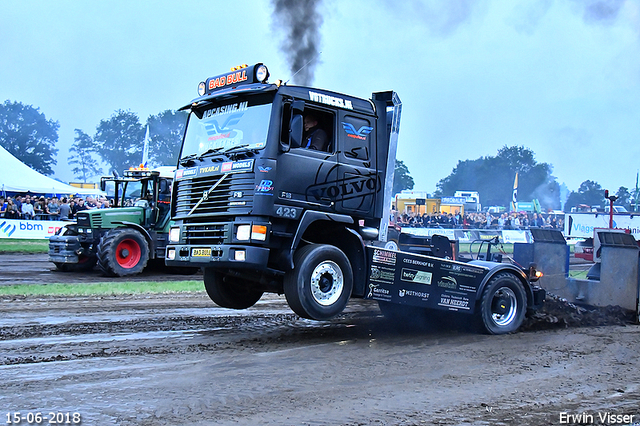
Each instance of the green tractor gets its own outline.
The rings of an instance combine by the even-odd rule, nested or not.
[[[51,237],[49,244],[49,259],[61,271],[85,271],[93,269],[97,265],[105,276],[123,276],[139,274],[146,268],[150,260],[164,260],[168,233],[170,226],[170,201],[173,167],[161,167],[153,170],[142,168],[133,168],[124,172],[124,176],[101,177],[100,189],[113,197],[110,201],[110,208],[99,208],[77,212],[76,222],[63,227],[58,234]],[[178,273],[195,273],[197,268],[188,271],[180,269]]]

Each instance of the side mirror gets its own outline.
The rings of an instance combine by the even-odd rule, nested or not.
[[[104,192],[106,191],[106,181],[102,179],[101,178],[100,185],[100,190]]]
[[[288,152],[292,148],[297,148],[301,146],[303,131],[303,120],[302,118],[306,101],[300,100],[287,101],[283,111],[283,119],[285,120],[289,117],[288,129],[285,126],[280,143],[280,150],[283,152]],[[289,134],[284,134],[287,130]]]

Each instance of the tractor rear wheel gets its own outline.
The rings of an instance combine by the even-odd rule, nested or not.
[[[149,247],[147,241],[143,235],[135,229],[127,228],[113,229],[104,234],[99,244],[97,253],[98,259],[98,264],[103,273],[108,276],[122,276],[133,275],[141,273],[146,266],[149,259]]]

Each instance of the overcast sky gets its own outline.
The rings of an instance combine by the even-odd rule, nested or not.
[[[519,145],[533,150],[536,161],[550,163],[558,182],[575,191],[587,178],[615,191],[621,186],[634,188],[640,162],[640,0],[386,0],[316,0],[316,7],[322,18],[317,37],[319,56],[315,63],[312,85],[367,98],[375,91],[395,90],[403,102],[398,154],[414,178],[416,190],[434,191],[438,181],[451,173],[458,161],[496,155],[500,147]],[[75,180],[67,165],[68,150],[73,142],[75,127],[93,136],[98,123],[120,109],[133,111],[144,123],[148,116],[184,105],[197,95],[197,84],[209,76],[223,73],[236,64],[263,62],[270,68],[271,80],[291,78],[287,56],[281,48],[286,35],[272,17],[274,8],[270,0],[200,1],[124,1],[0,0],[0,102],[10,100],[32,105],[60,124],[56,176],[66,181]]]

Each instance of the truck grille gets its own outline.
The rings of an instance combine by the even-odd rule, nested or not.
[[[186,179],[178,182],[176,204],[176,211],[175,218],[196,218],[200,216],[220,216],[232,214],[249,214],[253,207],[253,195],[255,182],[254,173],[235,173],[226,177],[200,204],[191,215],[187,216],[192,209],[218,180],[222,176],[208,176],[200,178]]]
[[[185,224],[184,230],[187,244],[195,244],[218,245],[223,244],[228,234],[228,223],[191,223],[189,224]]]

